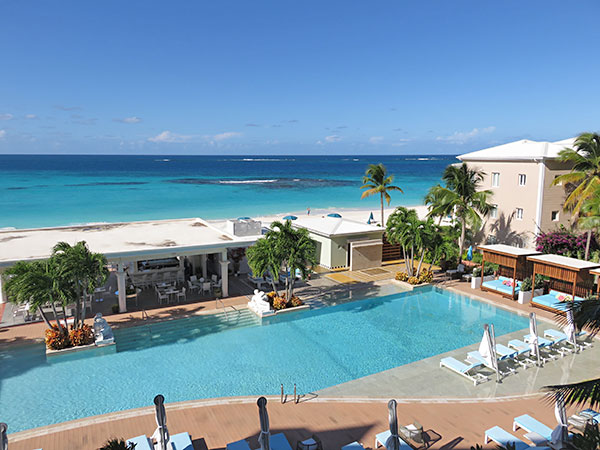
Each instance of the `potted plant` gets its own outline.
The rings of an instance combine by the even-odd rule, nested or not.
[[[127,443],[124,439],[120,439],[112,438],[107,441],[99,450],[132,450],[136,448],[136,444],[132,443]]]
[[[520,287],[517,300],[519,304],[527,304],[531,301],[532,295],[532,278],[527,276],[523,281]],[[537,274],[535,278],[534,296],[543,295],[544,277],[538,274]]]
[[[486,281],[490,281],[494,279],[494,275],[495,269],[492,265],[486,265],[484,271],[483,278],[481,275],[481,267],[475,267],[473,270],[471,280],[471,289],[480,289],[481,283]]]

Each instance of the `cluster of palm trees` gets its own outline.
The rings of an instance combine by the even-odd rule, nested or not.
[[[285,297],[288,301],[292,299],[296,275],[297,271],[301,273],[302,279],[306,279],[317,262],[316,253],[316,242],[310,238],[307,230],[303,228],[294,228],[289,219],[284,222],[276,221],[271,224],[271,229],[252,246],[246,250],[248,263],[254,275],[261,277],[269,273],[273,291],[279,296],[277,282],[282,271],[286,276]]]
[[[73,330],[83,326],[85,315],[85,308],[82,300],[96,288],[105,284],[109,275],[106,258],[102,254],[91,252],[83,240],[72,246],[64,242],[60,242],[54,246],[52,255],[49,259],[29,262],[22,261],[7,269],[4,275],[6,279],[6,291],[10,301],[17,304],[29,305],[30,312],[38,312],[48,327],[53,328],[43,308],[50,305],[58,329],[62,332],[67,330],[65,306],[74,303],[76,312],[74,317]],[[59,319],[61,312],[64,323],[63,325]]]

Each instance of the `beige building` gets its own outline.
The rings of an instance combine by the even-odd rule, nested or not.
[[[522,140],[458,156],[460,160],[484,172],[483,188],[491,190],[493,194],[491,202],[495,207],[487,218],[478,240],[485,243],[500,243],[525,247],[533,247],[536,235],[541,231],[547,231],[555,229],[562,225],[570,227],[570,214],[562,210],[566,194],[563,186],[550,186],[555,178],[570,171],[570,166],[559,162],[557,158],[560,150],[572,146],[574,139],[567,139],[559,142],[542,142]]]

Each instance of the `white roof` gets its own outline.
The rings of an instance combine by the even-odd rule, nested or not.
[[[489,245],[481,245],[477,248],[481,249],[502,253],[515,256],[521,256],[538,255],[542,253],[533,249],[520,248],[503,244],[491,244]]]
[[[297,219],[292,222],[294,227],[300,227],[305,228],[311,232],[328,237],[360,234],[377,232],[382,233],[386,230],[383,228],[352,220],[343,218],[312,216]]]
[[[110,261],[154,255],[159,256],[206,253],[207,250],[214,249],[216,253],[230,247],[242,247],[252,244],[260,236],[237,237],[216,228],[201,219],[183,219],[102,224],[48,228],[0,231],[0,266],[9,266],[18,261],[42,259],[49,257],[55,244],[62,241],[72,245],[79,241],[86,241],[91,251],[105,254]]]
[[[571,138],[559,141],[552,142],[525,140],[521,140],[461,155],[456,158],[462,161],[528,161],[548,159],[556,159],[560,151],[565,148],[573,145],[575,138]]]
[[[559,255],[550,254],[531,256],[527,259],[537,262],[542,262],[547,263],[553,265],[557,265],[579,270],[582,269],[587,269],[596,268],[600,267],[600,263],[596,263],[563,256]]]

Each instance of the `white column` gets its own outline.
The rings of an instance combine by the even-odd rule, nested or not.
[[[223,297],[227,297],[229,296],[228,287],[228,267],[229,261],[226,259],[220,261],[221,271],[222,289]]]
[[[117,272],[117,288],[119,293],[118,298],[119,308],[119,312],[123,313],[127,312],[126,303],[126,280],[124,268],[124,264],[119,262]]]
[[[206,281],[207,277],[207,255],[205,254],[201,254],[200,257],[200,263],[202,271],[202,276]]]
[[[4,272],[0,271],[0,304],[5,303],[7,303],[7,296],[4,289],[4,285],[2,277],[3,273]]]

